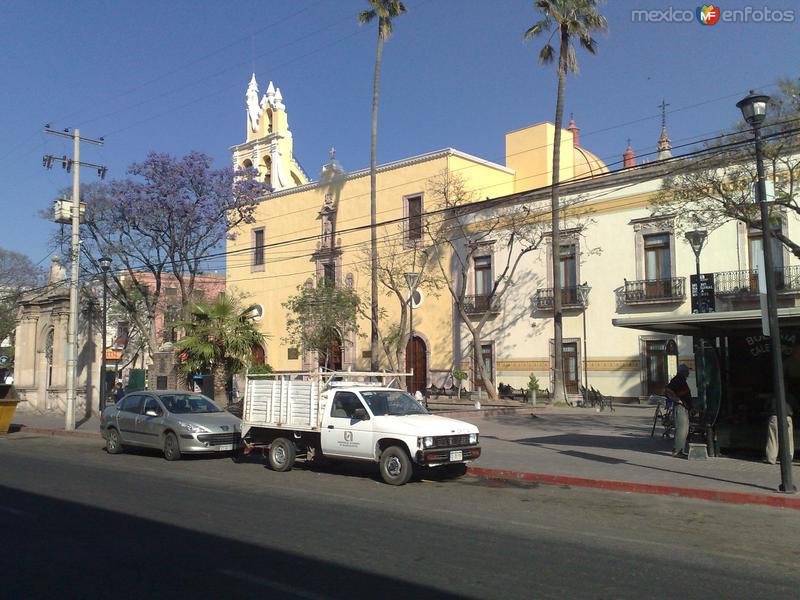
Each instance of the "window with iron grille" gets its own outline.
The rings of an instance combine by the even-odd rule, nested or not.
[[[265,240],[265,233],[263,228],[253,230],[253,266],[263,266],[265,262],[265,254],[264,250]]]
[[[406,233],[406,242],[417,242],[421,240],[423,232],[422,201],[422,195],[406,197],[406,214],[407,218]]]

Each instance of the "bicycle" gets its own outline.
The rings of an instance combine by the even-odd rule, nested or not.
[[[674,417],[674,403],[665,397],[661,396],[652,396],[649,398],[658,398],[651,431],[651,438],[653,438],[657,427],[660,421],[663,428],[662,437],[668,439],[674,435],[675,424]]]

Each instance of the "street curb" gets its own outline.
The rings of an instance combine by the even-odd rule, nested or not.
[[[24,425],[20,425],[12,424],[12,427],[19,427],[13,432],[35,433],[56,436],[64,436],[86,438],[98,438],[102,439],[102,435],[98,432],[78,431],[69,431],[61,429],[42,428],[36,427],[31,427]]]
[[[467,473],[485,479],[523,482],[598,489],[631,493],[639,493],[680,497],[733,504],[746,505],[757,505],[800,510],[800,496],[774,495],[756,493],[738,492],[630,482],[614,480],[593,479],[559,475],[484,468],[468,466]]]
[[[542,412],[546,412],[546,407],[511,407],[507,408],[496,408],[473,410],[454,410],[450,411],[444,410],[430,411],[435,415],[447,417],[485,417],[509,415],[520,414],[530,414]]]

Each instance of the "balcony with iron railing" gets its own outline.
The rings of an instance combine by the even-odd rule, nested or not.
[[[573,308],[584,308],[584,303],[581,292],[582,286],[570,286],[561,288],[561,298],[562,308],[568,309]],[[553,308],[554,293],[553,288],[543,288],[537,290],[533,300],[535,305],[538,310],[545,310]]]
[[[757,271],[743,270],[745,271],[731,271],[714,273],[715,294],[720,297],[735,298],[735,297],[750,298],[757,296],[759,292],[758,276]],[[780,294],[800,294],[800,266],[795,265],[775,269],[775,277],[776,291]]]
[[[643,304],[658,303],[681,302],[685,299],[685,278],[680,277],[662,279],[629,281],[624,279],[624,300],[626,304]]]
[[[467,314],[476,315],[487,313],[487,311],[493,313],[499,312],[492,304],[490,296],[483,294],[485,295],[468,295],[464,297],[464,309]]]

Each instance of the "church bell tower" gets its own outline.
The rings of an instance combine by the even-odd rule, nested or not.
[[[232,147],[233,163],[236,169],[250,167],[257,169],[263,181],[269,184],[273,191],[279,191],[307,183],[311,181],[293,155],[293,140],[281,91],[270,82],[264,95],[259,99],[259,90],[255,74],[253,74],[245,95],[246,123],[247,138],[245,142]]]

